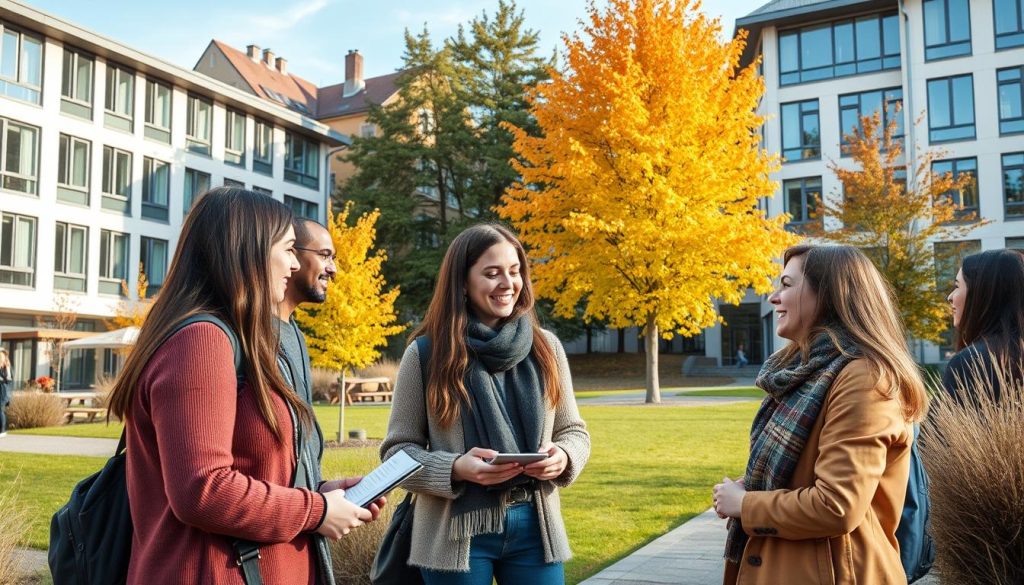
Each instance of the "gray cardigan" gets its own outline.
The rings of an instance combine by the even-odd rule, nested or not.
[[[453,503],[465,487],[451,478],[453,463],[466,451],[461,425],[457,422],[446,429],[441,427],[435,416],[427,411],[417,345],[413,342],[405,351],[396,381],[387,435],[381,447],[381,458],[385,460],[401,449],[425,466],[421,471],[404,482],[402,487],[416,494],[411,549],[409,564],[434,570],[469,572],[469,539],[451,540],[448,535]],[[572,557],[567,534],[561,515],[558,487],[567,487],[579,476],[590,455],[590,438],[575,402],[569,368],[564,350],[555,334],[545,331],[546,338],[555,351],[562,390],[557,408],[547,408],[541,443],[551,442],[563,449],[568,456],[568,464],[562,475],[554,480],[540,482],[534,494],[534,504],[540,519],[542,542],[546,562],[563,562]]]

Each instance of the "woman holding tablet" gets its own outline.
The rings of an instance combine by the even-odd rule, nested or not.
[[[750,429],[751,450],[743,482],[724,481],[713,488],[713,501],[719,516],[730,517],[724,580],[726,584],[832,583],[872,585],[907,583],[895,535],[903,508],[909,473],[913,421],[922,418],[928,401],[919,371],[907,349],[904,329],[888,286],[863,252],[848,246],[798,246],[787,250],[779,287],[768,299],[776,308],[778,335],[792,342],[766,361],[755,383],[767,393]]]
[[[446,252],[430,306],[401,361],[387,435],[380,449],[383,460],[402,450],[425,466],[402,485],[416,495],[409,565],[419,567],[427,584],[504,584],[563,584],[563,563],[571,554],[560,510],[558,488],[570,485],[579,476],[590,454],[590,438],[576,408],[567,360],[558,338],[538,326],[525,251],[515,236],[501,225],[487,224],[470,227],[455,238]],[[542,453],[540,460],[531,463],[508,455],[515,453]]]

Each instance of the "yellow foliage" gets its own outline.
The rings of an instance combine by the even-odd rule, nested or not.
[[[556,301],[555,313],[571,317],[578,302],[585,301],[586,319],[601,319],[618,328],[636,324],[665,333],[695,334],[719,321],[713,299],[739,304],[748,288],[767,293],[779,268],[772,260],[798,239],[784,230],[785,217],[767,218],[757,202],[776,190],[768,174],[778,168],[777,158],[762,149],[760,129],[764,119],[755,112],[764,87],[754,65],[738,69],[745,33],[725,44],[719,39],[720,23],[699,13],[699,3],[686,0],[610,0],[603,13],[591,4],[589,21],[580,33],[565,38],[568,72],[551,71],[552,82],[538,85],[529,95],[532,111],[543,131],[543,137],[530,137],[524,129],[506,126],[515,136],[515,147],[523,162],[512,161],[523,180],[507,191],[498,214],[514,223],[534,258],[533,279],[540,295]]]
[[[399,294],[398,287],[385,291],[385,282],[380,269],[387,256],[384,251],[373,252],[376,230],[375,225],[380,213],[376,210],[360,217],[350,226],[348,221],[352,206],[350,201],[337,216],[328,215],[328,226],[337,255],[337,274],[329,287],[326,301],[322,304],[299,307],[294,316],[306,334],[312,366],[347,372],[354,368],[364,367],[375,361],[389,336],[402,332],[406,326],[398,323],[394,303]]]
[[[130,327],[141,327],[144,322],[153,303],[153,299],[146,298],[148,287],[148,280],[145,274],[141,261],[139,266],[135,300],[131,300],[127,283],[122,279],[121,284],[121,294],[123,298],[119,303],[112,318],[103,321],[108,330],[113,330]]]

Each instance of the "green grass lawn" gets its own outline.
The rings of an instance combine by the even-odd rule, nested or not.
[[[567,565],[567,582],[576,583],[710,507],[710,487],[724,476],[739,476],[746,461],[749,424],[756,409],[756,402],[712,407],[692,407],[580,406],[592,436],[593,448],[589,464],[577,483],[562,492],[562,508],[575,555]],[[46,548],[50,515],[65,502],[74,483],[101,467],[105,459],[4,453],[0,479],[0,490],[20,472],[20,500],[32,510],[35,519],[29,530],[29,546]],[[329,449],[323,464],[326,478],[363,474],[377,464],[377,447]],[[383,437],[389,411],[386,406],[346,408],[346,429],[365,428],[369,437]],[[337,407],[319,406],[315,408],[327,437],[332,439],[337,428]],[[108,428],[89,436],[117,436],[120,427]],[[101,425],[80,424],[71,429]]]
[[[739,397],[762,398],[765,396],[765,392],[757,387],[749,386],[751,387],[732,387],[710,388],[702,388],[690,390],[686,390],[676,393],[676,396],[715,397]]]

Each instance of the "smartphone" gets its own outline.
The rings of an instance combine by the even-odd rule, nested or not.
[[[543,460],[549,457],[548,453],[499,453],[496,457],[484,459],[485,462],[494,465],[512,463],[518,463],[521,465],[525,465]]]

